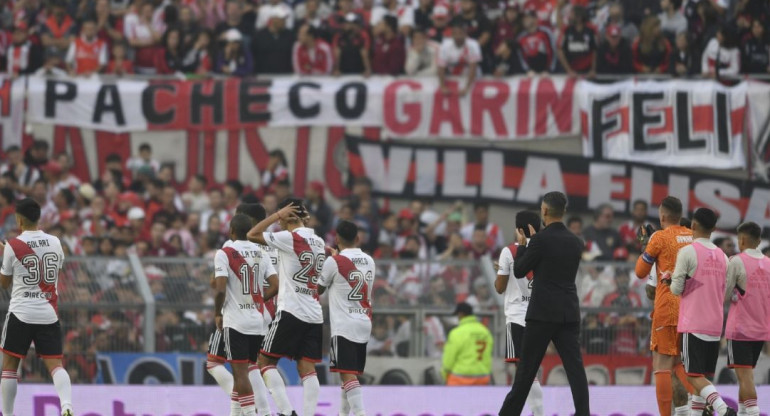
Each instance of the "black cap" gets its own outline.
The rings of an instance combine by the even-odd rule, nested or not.
[[[457,316],[460,312],[461,313],[467,316],[469,315],[473,315],[473,307],[469,304],[465,302],[460,302],[462,303],[458,303],[453,314]]]

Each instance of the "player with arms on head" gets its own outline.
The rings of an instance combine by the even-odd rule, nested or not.
[[[519,361],[522,342],[526,324],[525,319],[531,295],[531,284],[533,276],[530,271],[526,279],[511,279],[518,244],[515,243],[503,248],[499,257],[497,277],[495,283],[495,289],[500,294],[504,294],[504,310],[506,318],[506,332],[507,336],[506,353],[506,362],[515,364]],[[529,242],[530,234],[530,225],[536,232],[540,231],[541,220],[538,214],[532,211],[522,211],[516,214],[516,229],[523,233]],[[543,405],[543,392],[539,382],[536,377],[529,392],[527,400],[534,416],[543,416],[544,412]]]
[[[234,380],[232,375],[224,366],[226,359],[225,341],[222,331],[216,326],[209,340],[209,348],[207,360],[207,371],[224,391],[231,397],[231,415],[239,415],[240,405],[237,394],[233,393]],[[256,362],[254,360],[249,367],[249,376],[255,396],[255,404],[258,409],[269,409],[268,394]],[[236,209],[236,214],[242,214],[248,216],[251,223],[250,227],[255,225],[266,217],[265,207],[258,203],[241,203]],[[264,304],[263,315],[265,319],[265,329],[272,320],[271,307],[274,312],[275,296],[268,299],[263,298]],[[267,246],[259,246],[265,253],[269,255],[274,269],[277,263],[277,255],[273,249],[267,250]],[[232,246],[233,240],[228,240],[222,247],[226,248]],[[216,290],[214,275],[211,280],[211,287]],[[264,287],[272,286],[266,279],[263,283]],[[277,280],[274,287],[277,291]]]
[[[296,361],[303,386],[304,415],[314,415],[317,404],[320,388],[314,365],[321,361],[321,349],[323,318],[318,291],[318,280],[325,258],[325,245],[323,239],[314,234],[314,230],[305,226],[304,221],[309,214],[301,199],[290,198],[280,203],[278,211],[256,225],[248,234],[248,239],[253,242],[275,248],[279,254],[279,290],[276,316],[264,341],[259,358],[259,364],[264,380],[282,415],[291,415],[295,413],[287,395],[284,382],[276,367],[279,358],[285,357]],[[273,233],[265,231],[278,220],[283,231]]]
[[[340,415],[349,415],[351,408],[355,416],[365,416],[363,398],[357,375],[362,374],[365,368],[367,345],[371,332],[371,318],[372,314],[371,295],[375,272],[375,265],[373,259],[359,248],[358,228],[355,223],[343,220],[339,222],[336,228],[336,242],[340,253],[325,260],[319,282],[319,293],[323,294],[328,287],[331,329],[330,371],[340,373],[342,381],[342,395]]]
[[[661,278],[666,278],[673,272],[679,250],[692,243],[692,231],[680,225],[683,208],[680,199],[670,196],[663,199],[659,208],[659,214],[661,229],[650,236],[651,227],[640,228],[640,238],[642,245],[642,253],[636,262],[635,273],[639,279],[647,279],[654,265],[657,274],[652,321],[651,338],[651,349],[653,353],[653,367],[658,405],[661,416],[670,416],[672,401],[674,402],[676,415],[681,416],[689,414],[687,392],[695,393],[689,384],[680,359],[681,347],[681,336],[677,331],[679,308],[679,298],[671,293],[669,286],[660,284]],[[672,378],[672,370],[676,376]]]
[[[707,208],[699,208],[693,215],[692,221],[693,243],[679,250],[671,279],[661,279],[661,283],[670,286],[670,291],[673,295],[681,297],[678,319],[678,330],[682,335],[682,357],[689,382],[698,392],[693,398],[693,407],[697,396],[705,399],[709,406],[703,414],[712,414],[714,408],[720,416],[736,416],[735,410],[728,407],[712,384],[705,378],[714,374],[719,354],[724,312],[723,305],[726,291],[727,257],[720,249],[710,241],[711,232],[715,229],[718,217],[715,212]],[[693,408],[692,414],[697,414],[699,409]]]
[[[64,255],[59,239],[38,229],[41,207],[33,199],[27,198],[16,203],[15,211],[17,226],[22,232],[18,237],[8,240],[6,245],[0,243],[0,248],[3,252],[3,262],[0,271],[0,284],[5,289],[13,286],[9,308],[3,329],[0,344],[3,354],[3,367],[0,389],[2,393],[2,415],[13,416],[20,360],[24,359],[33,341],[37,353],[43,360],[52,377],[54,385],[59,396],[63,416],[73,416],[71,383],[69,375],[62,365],[63,349],[61,328],[58,316],[58,291],[57,287],[59,272],[63,265]]]
[[[770,297],[770,260],[757,249],[761,240],[761,227],[753,222],[746,222],[737,227],[738,241],[740,253],[729,260],[727,268],[727,301],[732,300],[725,330],[725,334],[728,344],[728,367],[733,368],[737,375],[739,387],[739,415],[758,416],[760,412],[757,400],[757,394],[753,377],[753,371],[766,341],[770,341],[770,306],[767,301]]]

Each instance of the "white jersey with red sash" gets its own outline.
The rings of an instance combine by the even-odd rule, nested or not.
[[[292,231],[266,232],[263,235],[268,246],[277,250],[279,254],[279,290],[277,304],[277,311],[285,311],[302,321],[308,323],[323,323],[322,311],[318,296],[318,278],[325,259],[325,241],[316,235],[312,228],[301,227]]]
[[[372,289],[375,273],[375,265],[373,259],[358,248],[342,250],[338,255],[330,257],[324,264],[319,284],[329,289],[329,300],[331,331],[331,337],[340,336],[357,343],[365,343],[369,341],[371,330],[371,318],[372,310],[371,299]]]
[[[269,325],[275,318],[277,310],[277,296],[275,296],[265,302],[265,309],[263,314],[264,316],[266,325]],[[268,246],[258,245],[270,258],[272,266],[275,270],[279,269],[278,263],[279,257],[277,251],[271,247]],[[264,284],[266,287],[269,283],[265,280]]]
[[[38,230],[24,232],[16,238],[8,240],[3,256],[3,262],[0,272],[4,275],[13,277],[13,285],[9,309],[20,321],[30,324],[52,324],[58,321],[58,292],[57,287],[59,272],[63,265],[64,255],[59,238]]]
[[[532,271],[528,274],[526,279],[519,279],[515,278],[513,271],[515,257],[518,249],[518,244],[512,244],[502,249],[499,259],[499,267],[498,274],[510,276],[508,282],[504,295],[504,310],[506,318],[506,323],[514,323],[522,326],[526,326],[525,318],[531,295],[531,286],[533,275]]]
[[[228,244],[215,254],[215,277],[226,277],[227,281],[226,299],[223,308],[223,326],[234,329],[242,334],[259,335],[264,335],[267,330],[263,315],[264,306],[263,297],[263,282],[267,277],[276,273],[271,263],[269,256],[255,244],[247,241],[235,241]]]

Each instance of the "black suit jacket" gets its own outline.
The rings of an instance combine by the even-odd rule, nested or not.
[[[514,274],[516,278],[524,278],[529,272],[533,270],[532,290],[530,302],[526,316],[526,320],[560,323],[573,322],[580,322],[580,315],[579,304],[575,282],[584,246],[583,241],[569,231],[561,221],[551,224],[532,236],[527,247],[519,247],[517,253],[514,264]]]

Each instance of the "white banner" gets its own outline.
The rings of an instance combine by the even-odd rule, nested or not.
[[[625,82],[603,85],[586,82],[581,83],[578,98],[581,113],[584,155],[589,157],[638,162],[671,167],[697,167],[717,169],[745,168],[746,164],[743,149],[743,137],[746,102],[747,83],[743,82],[733,87],[726,87],[712,81],[699,81],[679,80],[662,82],[629,80]]]
[[[754,178],[766,182],[770,182],[770,84],[756,81],[748,81],[747,99],[749,104],[747,126],[750,148],[752,155],[751,161],[752,165],[752,173]]]
[[[15,79],[0,75],[0,149],[4,149],[12,145],[21,146],[23,130],[24,106],[24,100],[25,78],[17,78]]]

